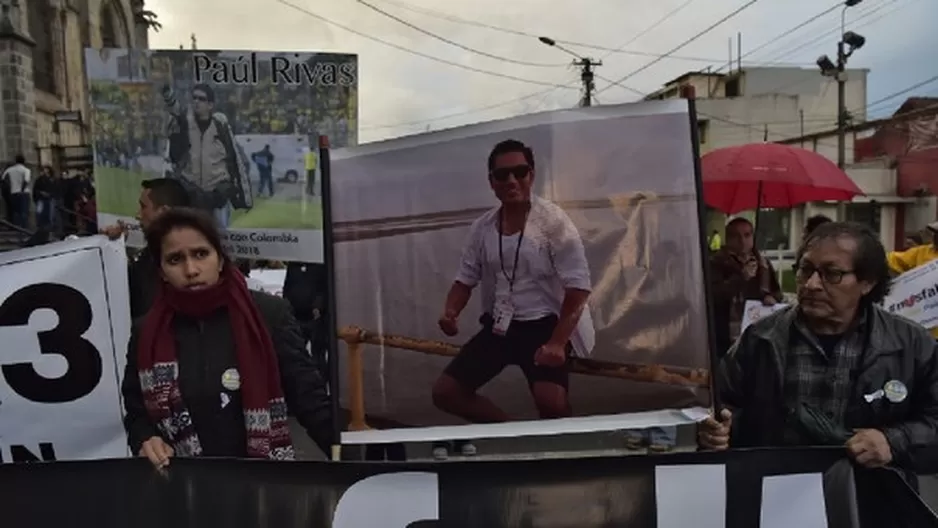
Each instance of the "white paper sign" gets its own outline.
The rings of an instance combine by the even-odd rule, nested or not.
[[[282,297],[282,292],[286,274],[286,269],[278,270],[257,269],[252,271],[247,280],[248,287],[253,290],[264,292]]]
[[[938,261],[931,261],[907,272],[894,279],[891,286],[889,295],[884,298],[883,306],[887,311],[903,316],[916,322],[929,329],[935,328],[938,324]]]
[[[0,254],[0,458],[3,462],[35,460],[71,460],[124,457],[129,455],[122,420],[123,411],[120,394],[120,381],[125,363],[130,326],[126,255],[123,242],[95,236]]]
[[[755,300],[747,300],[744,306],[743,315],[741,323],[740,332],[742,332],[750,325],[764,317],[790,306],[786,303],[781,303],[770,306],[764,305],[761,301]]]

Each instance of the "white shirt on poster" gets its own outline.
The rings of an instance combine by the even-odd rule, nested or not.
[[[520,233],[503,237],[498,233],[499,206],[487,212],[471,225],[455,280],[470,287],[481,284],[481,298],[483,311],[492,314],[497,297],[508,293],[509,287],[508,278],[514,276],[510,297],[514,308],[512,319],[517,321],[536,320],[552,314],[559,316],[566,288],[591,291],[590,273],[582,240],[574,224],[562,209],[554,203],[534,196],[522,238]],[[588,306],[583,312],[576,330],[571,337],[575,355],[588,358],[595,344],[595,332]],[[521,242],[517,268],[513,270],[519,238]],[[499,238],[501,238],[501,259],[499,255]]]

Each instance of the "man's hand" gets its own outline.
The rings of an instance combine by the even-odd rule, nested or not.
[[[846,447],[849,455],[859,464],[865,467],[872,468],[877,468],[885,466],[891,462],[893,457],[890,446],[883,432],[876,429],[859,429],[854,431],[854,435],[846,442]]]
[[[762,302],[764,306],[773,306],[777,304],[777,300],[770,294],[766,294],[763,299]]]
[[[99,233],[107,236],[111,240],[116,240],[120,238],[125,234],[128,229],[127,224],[122,221],[118,221],[116,225],[107,226],[99,230]]]
[[[457,321],[458,314],[447,311],[442,315],[438,321],[438,325],[445,335],[452,337],[459,333]]]
[[[553,367],[555,368],[563,366],[566,361],[566,344],[549,341],[540,347],[535,354],[534,359],[535,365],[540,366]]]
[[[148,458],[151,463],[158,469],[164,468],[169,465],[170,458],[174,457],[174,451],[160,436],[153,436],[144,442],[140,450],[139,455]]]
[[[698,444],[701,448],[711,450],[724,450],[728,449],[729,445],[730,432],[732,423],[732,414],[728,409],[723,409],[719,414],[719,421],[712,416],[709,416],[703,421],[698,424]]]

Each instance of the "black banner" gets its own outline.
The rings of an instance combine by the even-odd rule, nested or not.
[[[390,464],[175,459],[167,472],[157,472],[144,459],[0,465],[0,513],[4,527],[185,528],[330,527],[337,528],[523,527],[750,528],[792,526],[842,528],[905,527],[925,528],[937,525],[934,516],[894,471],[855,472],[840,449],[794,449],[526,461],[488,461],[412,464]]]

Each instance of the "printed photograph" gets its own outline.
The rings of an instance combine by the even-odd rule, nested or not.
[[[550,420],[705,406],[709,404],[707,327],[690,115],[684,101],[552,112],[441,131],[346,149],[333,156],[336,245],[337,313],[341,340],[342,402],[351,412],[356,441],[381,434],[373,429]]]
[[[355,55],[295,53],[261,53],[238,51],[162,51],[106,49],[85,51],[94,117],[95,172],[98,210],[102,226],[134,219],[142,180],[160,177],[177,179],[189,190],[192,205],[211,213],[223,228],[242,236],[229,237],[238,256],[257,256],[298,260],[314,256],[321,260],[322,213],[318,137],[325,134],[335,149],[356,144],[357,123],[357,63]],[[305,246],[317,240],[319,246],[312,256]],[[318,231],[316,240],[303,235]]]

